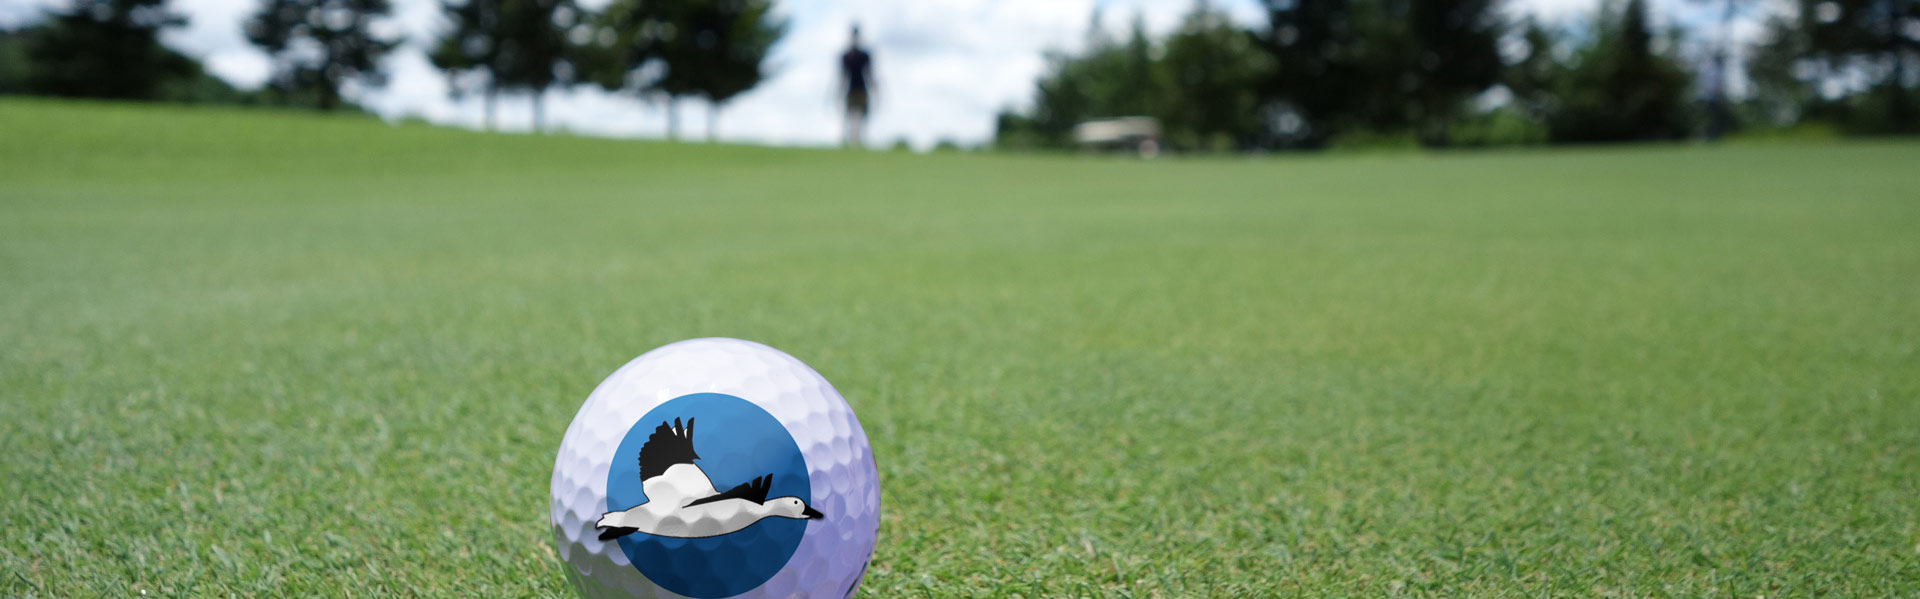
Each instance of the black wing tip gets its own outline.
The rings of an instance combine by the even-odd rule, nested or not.
[[[672,421],[662,421],[656,427],[654,432],[658,434],[667,434],[681,437],[690,438],[693,424],[695,419],[690,417],[683,420],[676,416]]]
[[[663,420],[655,429],[641,449],[639,458],[641,479],[644,480],[661,474],[673,465],[683,463],[691,464],[700,457],[694,449],[691,437],[694,418],[690,417],[683,420],[677,417],[670,421]]]
[[[687,507],[709,503],[727,499],[740,499],[764,504],[769,493],[771,482],[771,473],[750,480],[725,491],[710,496],[697,499],[687,504]]]
[[[680,419],[676,417],[675,422],[678,436],[686,440],[688,453],[692,455],[692,459],[700,459],[696,450],[693,449],[691,438],[695,419],[691,416],[686,419],[684,427],[680,427]]]
[[[605,541],[613,540],[637,532],[637,528],[629,527],[601,527],[601,531],[598,536],[598,540]]]
[[[681,418],[676,417],[671,421],[662,421],[654,430],[654,434],[659,435],[665,435],[683,438],[690,440],[694,418],[688,418],[683,422]]]
[[[754,478],[747,483],[747,488],[746,497],[757,502],[765,502],[770,490],[771,473],[763,476]]]

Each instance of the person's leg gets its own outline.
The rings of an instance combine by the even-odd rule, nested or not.
[[[855,148],[860,148],[864,147],[864,122],[867,118],[864,110],[857,109],[850,112],[850,128],[851,146]]]
[[[846,143],[848,147],[859,148],[864,146],[864,123],[867,117],[868,109],[868,99],[865,89],[854,89],[849,91],[846,109]]]

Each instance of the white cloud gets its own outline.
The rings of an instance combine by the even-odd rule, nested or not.
[[[241,25],[258,4],[253,0],[172,0],[172,10],[189,16],[188,27],[167,32],[162,38],[166,43],[184,52],[200,58],[211,72],[238,86],[251,88],[264,84],[269,74],[270,62],[246,40]]]
[[[1508,4],[1509,10],[1519,14],[1531,14],[1547,22],[1562,23],[1590,15],[1597,10],[1600,3],[1596,0],[1520,0]]]
[[[41,15],[47,10],[64,6],[65,2],[58,0],[5,0],[0,2],[0,27],[9,28],[39,20]]]

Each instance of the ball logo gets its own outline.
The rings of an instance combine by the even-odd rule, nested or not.
[[[677,397],[651,410],[626,432],[607,476],[607,511],[596,524],[601,540],[615,540],[635,568],[659,587],[684,596],[706,599],[739,595],[760,586],[783,568],[799,546],[809,520],[826,517],[809,505],[811,485],[803,454],[783,425],[759,406],[733,395],[700,393]]]

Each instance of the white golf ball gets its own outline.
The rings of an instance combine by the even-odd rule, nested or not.
[[[672,343],[635,358],[606,379],[591,393],[564,435],[551,478],[550,516],[558,553],[574,586],[586,598],[847,597],[857,591],[876,542],[880,502],[877,472],[867,437],[848,404],[824,378],[797,359],[760,343],[711,337]]]

